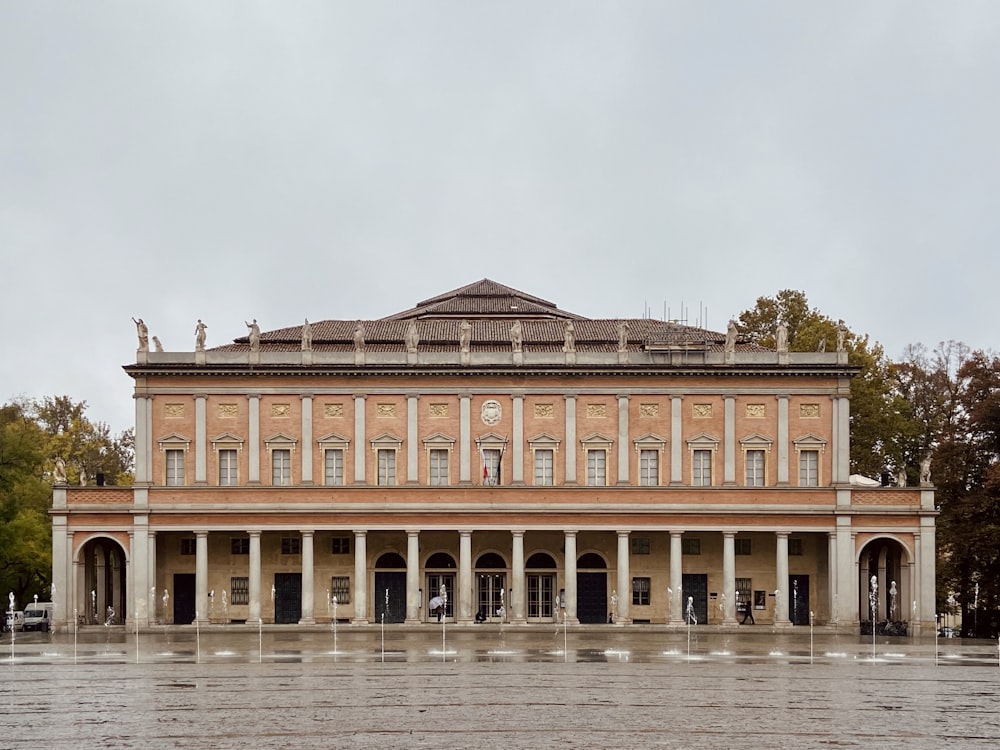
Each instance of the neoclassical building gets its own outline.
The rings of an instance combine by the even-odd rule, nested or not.
[[[445,616],[457,622],[666,624],[737,625],[748,601],[758,626],[829,625],[853,632],[871,613],[873,576],[878,620],[905,620],[928,633],[934,625],[935,515],[933,488],[859,487],[850,478],[849,405],[852,368],[844,351],[795,353],[751,346],[726,333],[651,319],[592,319],[563,310],[550,302],[485,279],[376,320],[331,320],[261,332],[255,320],[233,344],[206,349],[200,320],[193,352],[149,351],[142,322],[136,362],[124,368],[134,380],[136,473],[133,487],[55,487],[52,505],[56,622],[103,622],[108,613],[140,624],[239,623],[418,623],[438,620],[429,600],[446,592]]]

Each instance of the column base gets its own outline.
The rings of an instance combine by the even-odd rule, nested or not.
[[[351,625],[368,625],[370,621],[365,618],[353,618],[349,621]]]

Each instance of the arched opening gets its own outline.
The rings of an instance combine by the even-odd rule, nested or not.
[[[912,610],[915,600],[908,553],[902,544],[891,538],[878,538],[867,543],[862,549],[859,559],[859,609],[863,632],[871,633],[872,622],[879,633],[902,635],[906,634],[909,620],[914,616]]]
[[[401,623],[405,621],[406,597],[406,560],[397,552],[386,552],[379,556],[375,563],[375,588],[372,599],[375,619],[381,622],[394,623]]]
[[[475,569],[477,592],[477,606],[475,616],[477,622],[502,622],[507,619],[506,562],[502,556],[494,552],[487,552],[480,555],[476,560]]]
[[[426,595],[422,595],[422,603],[426,610],[426,618],[436,618],[454,617],[455,591],[455,571],[457,566],[455,559],[451,554],[444,552],[437,552],[430,555],[425,564]]]
[[[609,617],[608,584],[607,564],[604,558],[599,554],[591,552],[579,556],[577,563],[577,615],[581,624],[596,624],[608,622]]]
[[[84,564],[84,596],[80,601],[82,606],[77,610],[77,616],[84,624],[123,624],[126,614],[126,606],[125,551],[118,542],[111,538],[103,537],[90,540],[84,546],[81,553]]]
[[[526,588],[527,602],[526,617],[529,622],[545,622],[554,620],[558,599],[556,592],[556,561],[549,553],[537,552],[529,556],[525,564],[526,572]]]

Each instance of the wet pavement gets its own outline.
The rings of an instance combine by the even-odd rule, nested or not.
[[[380,626],[342,626],[337,629],[273,627],[154,628],[137,636],[120,628],[87,628],[71,634],[17,634],[12,649],[8,633],[0,643],[0,748],[232,748],[236,747],[459,748],[820,748],[860,746],[884,748],[996,748],[1000,743],[1000,651],[995,641],[866,637],[751,628],[725,633],[696,628],[617,627]]]

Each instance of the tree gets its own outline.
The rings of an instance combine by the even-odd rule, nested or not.
[[[40,426],[48,437],[49,458],[61,457],[66,461],[68,481],[73,484],[95,479],[100,474],[107,484],[131,484],[132,474],[134,448],[134,434],[131,428],[112,438],[109,426],[102,422],[92,422],[85,415],[87,405],[85,401],[75,402],[68,396],[47,397],[33,405],[35,415]]]

